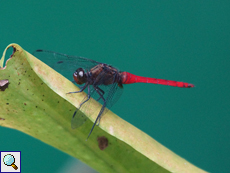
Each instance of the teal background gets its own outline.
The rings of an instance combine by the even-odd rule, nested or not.
[[[43,0],[37,1],[0,1],[0,48],[2,52],[9,43],[17,43],[30,53],[37,49],[45,49],[68,54],[82,56],[113,65],[121,70],[144,76],[175,80],[193,83],[197,87],[188,89],[148,84],[134,84],[125,86],[124,92],[120,99],[112,109],[116,114],[137,127],[182,157],[201,168],[210,172],[229,172],[230,168],[229,160],[230,151],[229,147],[230,141],[230,107],[229,103],[230,89],[229,71],[230,59],[230,2],[224,0],[219,2],[212,0],[206,2],[195,0],[187,2],[181,0],[167,1],[120,1],[116,2],[104,1],[89,1],[85,2],[65,0],[47,1]],[[25,134],[11,129],[0,127],[0,151],[22,151],[22,172],[33,172],[37,173],[44,172],[69,172],[68,167],[63,171],[63,167],[72,162],[74,158]]]

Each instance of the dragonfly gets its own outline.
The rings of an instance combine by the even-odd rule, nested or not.
[[[75,84],[80,85],[80,90],[67,93],[67,94],[71,94],[80,93],[86,91],[87,94],[73,114],[71,122],[71,127],[74,129],[80,127],[86,120],[86,118],[82,118],[84,113],[86,109],[89,109],[92,98],[100,102],[102,106],[92,127],[88,135],[87,139],[89,138],[95,126],[100,124],[100,120],[103,115],[113,106],[120,97],[122,93],[124,84],[143,83],[147,83],[165,85],[176,87],[187,88],[191,88],[195,85],[188,83],[169,80],[138,76],[125,71],[121,71],[114,67],[110,65],[86,58],[64,54],[46,50],[37,50],[32,54],[38,58],[44,60],[45,63],[64,76],[70,80],[74,80]]]

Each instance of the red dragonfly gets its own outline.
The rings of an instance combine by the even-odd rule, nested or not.
[[[80,90],[72,92],[66,93],[69,94],[84,92],[86,89],[87,95],[82,101],[80,105],[76,110],[73,115],[71,123],[71,127],[74,129],[82,125],[86,120],[83,115],[82,112],[90,106],[90,101],[92,97],[98,101],[102,103],[102,107],[88,135],[87,139],[88,139],[94,128],[96,124],[99,125],[101,116],[107,111],[106,107],[111,108],[114,103],[118,100],[121,95],[123,87],[123,84],[142,83],[148,83],[165,85],[184,88],[191,88],[195,85],[188,83],[169,80],[137,76],[128,72],[122,72],[108,64],[102,63],[89,59],[81,57],[67,55],[50,51],[42,50],[36,50],[33,54],[37,57],[45,61],[45,63],[49,65],[57,71],[69,79],[73,78],[76,83],[84,86],[80,86]]]

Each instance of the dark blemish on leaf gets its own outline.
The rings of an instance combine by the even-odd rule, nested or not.
[[[9,75],[8,77],[10,77]]]
[[[27,91],[29,90],[28,88]]]
[[[9,103],[6,103],[6,105],[9,105]]]
[[[106,137],[102,136],[103,137],[98,137],[97,139],[99,148],[101,149],[99,150],[103,150],[108,147],[108,139]]]
[[[43,85],[43,83],[40,84]]]
[[[38,107],[37,105],[36,108]]]
[[[44,109],[43,109],[44,111],[46,110]]]
[[[27,105],[25,102],[24,105]]]
[[[0,118],[0,120],[6,120],[4,118]]]
[[[59,103],[59,102],[60,101],[56,102]]]
[[[20,81],[22,80],[20,79],[19,79]]]
[[[44,95],[43,96],[44,98]]]
[[[23,64],[24,63],[20,64],[23,65]]]
[[[17,84],[20,85],[20,82]]]
[[[26,74],[26,71],[25,72]]]
[[[6,88],[8,88],[9,82],[6,78],[5,80],[0,80],[0,89],[1,91],[5,91]]]
[[[42,101],[44,101],[43,98]]]

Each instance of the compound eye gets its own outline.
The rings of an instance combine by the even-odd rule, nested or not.
[[[78,73],[79,77],[83,77],[84,75],[84,71],[79,71]]]
[[[85,73],[84,74],[84,70],[82,68],[78,68],[76,71],[77,74],[79,78],[83,78]]]
[[[86,82],[87,78],[87,77],[84,70],[82,68],[78,68],[73,74],[73,77],[76,83],[81,85],[82,84]]]

